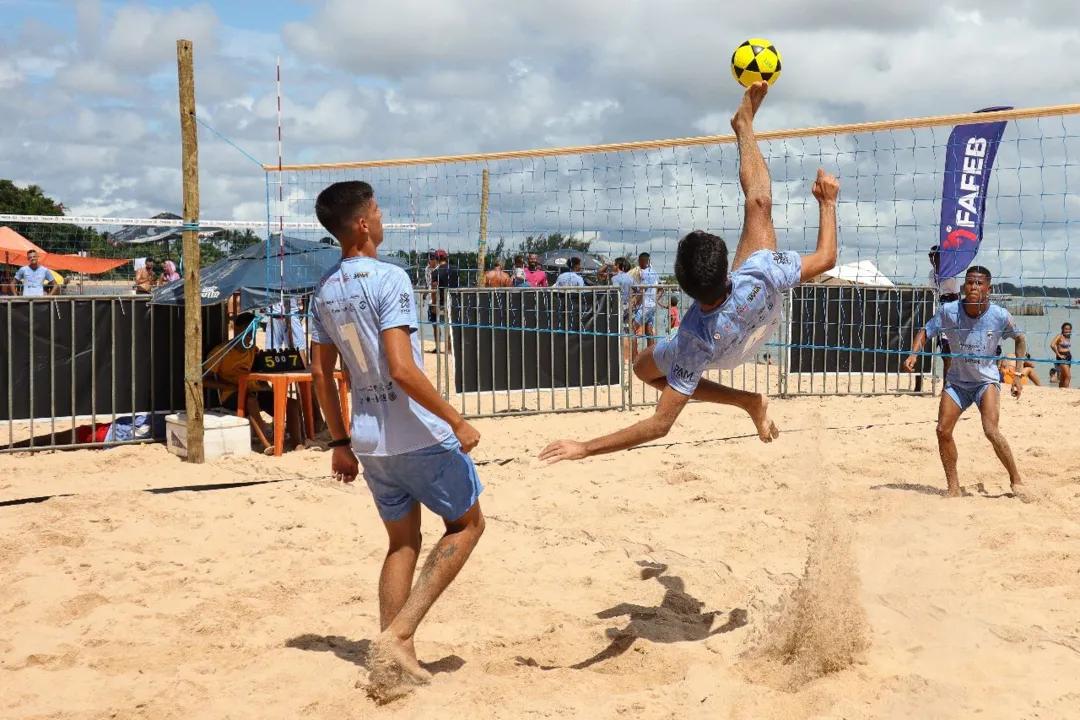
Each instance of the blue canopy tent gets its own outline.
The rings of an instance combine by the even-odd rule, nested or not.
[[[201,270],[200,275],[201,304],[205,306],[224,303],[236,292],[240,293],[240,311],[267,307],[280,300],[282,295],[297,296],[312,292],[322,277],[341,258],[339,246],[295,238],[285,235],[282,243],[282,235],[273,235],[267,240],[248,247]],[[151,302],[155,304],[182,306],[184,302],[184,278],[154,290]],[[380,256],[379,260],[407,269],[408,265],[399,259]]]

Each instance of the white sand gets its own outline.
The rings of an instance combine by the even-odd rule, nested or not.
[[[971,411],[958,426],[961,481],[975,496],[947,501],[934,438],[935,397],[774,399],[773,413],[784,434],[768,447],[757,441],[747,420],[728,409],[691,405],[670,436],[657,446],[550,468],[533,459],[547,441],[560,437],[584,438],[645,416],[649,410],[481,420],[478,461],[510,460],[481,467],[488,531],[458,580],[436,606],[417,636],[417,652],[436,674],[432,685],[388,706],[376,706],[357,688],[368,642],[377,630],[377,577],[386,539],[364,486],[349,491],[309,479],[329,474],[329,454],[306,450],[278,459],[255,456],[187,466],[156,446],[0,458],[0,501],[56,493],[77,493],[30,505],[0,507],[0,717],[7,718],[739,718],[1077,718],[1080,712],[1080,467],[1076,392],[1028,388],[1022,401],[1003,400],[1003,427],[1039,500],[1028,505],[1007,496],[1008,482]],[[821,498],[851,529],[850,547],[861,588],[839,575],[821,581],[861,602],[869,628],[868,647],[855,664],[786,692],[742,657],[766,628],[771,609],[802,576]],[[245,488],[154,495],[140,489],[246,479],[283,481]],[[425,513],[425,551],[441,533],[435,518]],[[825,612],[819,622],[846,622]]]

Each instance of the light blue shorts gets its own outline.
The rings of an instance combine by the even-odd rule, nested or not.
[[[655,321],[656,305],[646,309],[644,306],[640,306],[635,312],[634,317],[634,321],[638,327],[644,328],[647,325],[654,325]]]
[[[483,489],[471,457],[463,452],[457,439],[452,435],[444,442],[407,453],[389,456],[358,456],[365,480],[373,496],[381,519],[385,522],[395,522],[404,518],[418,502],[445,520],[452,522],[462,517],[477,501]]]
[[[991,386],[1000,389],[999,383],[986,383],[967,387],[951,384],[946,387],[944,391],[958,406],[962,412],[972,405],[979,406],[982,398],[987,389]]]

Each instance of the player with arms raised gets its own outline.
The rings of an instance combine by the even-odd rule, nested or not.
[[[701,378],[706,369],[737,367],[757,354],[779,322],[782,292],[835,266],[837,251],[836,203],[839,187],[837,180],[820,170],[812,190],[821,210],[816,252],[804,257],[793,251],[777,252],[776,235],[771,216],[771,181],[751,123],[769,88],[766,82],[751,84],[731,122],[738,142],[741,186],[746,197],[744,226],[729,276],[727,246],[720,237],[701,231],[691,232],[679,242],[674,270],[680,288],[694,300],[677,331],[639,355],[633,365],[637,377],[662,391],[654,416],[617,432],[585,442],[562,440],[549,444],[539,457],[550,462],[573,460],[626,449],[666,436],[690,399],[735,406],[749,413],[763,442],[771,442],[779,433],[767,412],[766,396],[733,389]]]

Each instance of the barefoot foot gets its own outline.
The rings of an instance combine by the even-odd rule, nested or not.
[[[1011,491],[1015,497],[1025,503],[1031,503],[1034,499],[1034,495],[1029,490],[1027,486],[1020,481],[1011,483]]]
[[[779,430],[775,424],[768,415],[768,406],[769,402],[767,397],[763,395],[758,395],[758,402],[756,406],[752,407],[749,411],[750,416],[758,432],[761,441],[767,443],[771,442],[779,436]]]
[[[388,631],[379,635],[373,642],[367,657],[367,663],[370,673],[369,677],[368,694],[374,699],[381,702],[387,702],[407,694],[417,686],[424,685],[431,681],[431,674],[422,668],[417,661],[411,640],[404,642]]]
[[[752,130],[752,122],[758,110],[768,91],[769,85],[764,81],[759,81],[746,89],[740,105],[731,120],[731,126],[737,133],[743,130]]]

